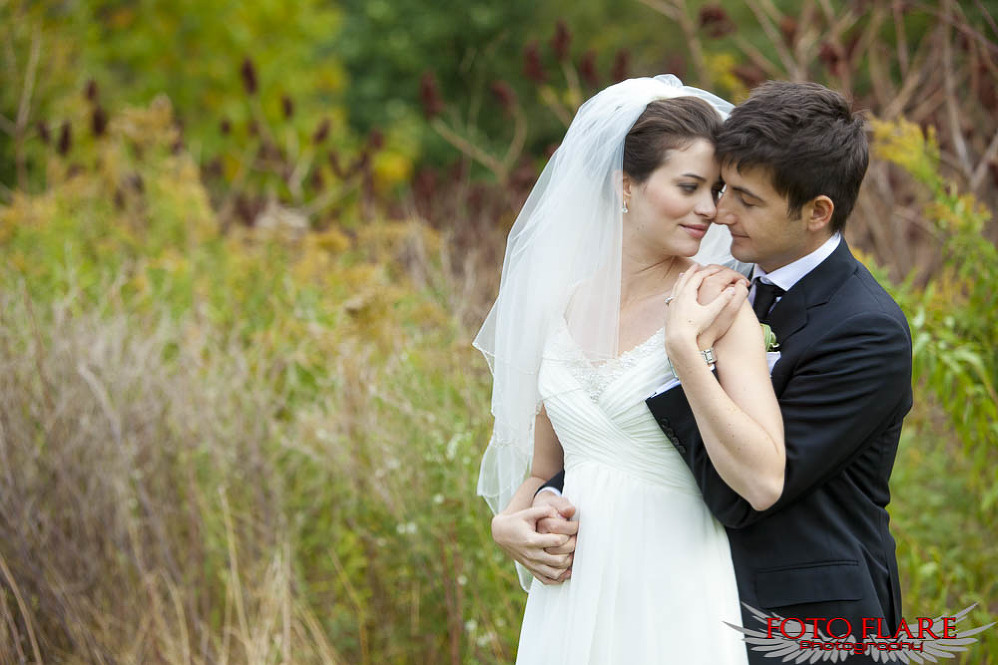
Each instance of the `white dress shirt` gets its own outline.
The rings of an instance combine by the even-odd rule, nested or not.
[[[788,291],[798,282],[832,254],[841,241],[841,233],[835,233],[819,247],[819,248],[799,259],[768,273],[759,266],[755,265],[752,272],[752,284],[748,298],[750,303],[754,303],[756,288],[754,279],[758,278],[764,282],[774,284],[784,290],[784,292]],[[779,296],[774,303],[780,301]]]

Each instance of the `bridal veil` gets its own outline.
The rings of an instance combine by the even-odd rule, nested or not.
[[[498,296],[473,344],[485,355],[493,375],[492,413],[496,423],[481,465],[478,491],[495,513],[505,508],[529,471],[533,453],[533,426],[540,404],[537,382],[542,350],[553,325],[565,316],[571,335],[594,364],[616,357],[620,300],[622,228],[622,201],[621,184],[624,138],[650,101],[694,95],[708,102],[725,119],[733,105],[706,91],[684,85],[673,75],[625,80],[598,93],[580,107],[563,141],[545,167],[509,233]],[[725,226],[712,225],[694,259],[701,263],[730,263],[730,237]]]

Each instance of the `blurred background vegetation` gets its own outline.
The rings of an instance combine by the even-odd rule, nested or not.
[[[469,343],[496,292],[506,232],[531,185],[583,99],[627,76],[668,72],[737,101],[765,78],[817,80],[843,92],[869,113],[875,154],[846,238],[905,308],[914,334],[916,406],[907,421],[893,478],[892,512],[907,616],[939,616],[978,603],[967,624],[982,625],[998,617],[998,311],[994,304],[998,282],[998,3],[987,1],[828,0],[716,2],[669,0],[427,3],[414,0],[259,0],[241,3],[180,0],[0,1],[0,630],[0,663],[511,663],[524,600],[509,564],[489,539],[489,511],[473,490],[490,427],[488,371]],[[998,629],[985,633],[963,662],[998,663]]]

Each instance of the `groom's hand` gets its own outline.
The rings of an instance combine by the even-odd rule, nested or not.
[[[709,265],[704,270],[710,270],[711,274],[704,279],[698,291],[698,302],[703,306],[715,300],[728,286],[734,286],[736,290],[735,296],[721,311],[712,323],[698,337],[698,346],[702,349],[710,348],[729,328],[746,297],[748,292],[749,282],[745,276],[731,269],[716,265]]]
[[[494,541],[513,558],[524,566],[539,580],[545,584],[556,584],[564,581],[569,576],[572,559],[572,554],[555,554],[548,551],[549,548],[562,548],[572,539],[570,535],[563,533],[542,533],[538,531],[538,522],[546,518],[567,522],[553,506],[539,505],[509,514],[499,513],[492,519],[492,533]]]
[[[564,496],[552,492],[542,491],[536,495],[532,503],[533,507],[542,506],[549,506],[558,511],[557,517],[545,517],[538,521],[537,528],[539,533],[554,533],[568,535],[569,539],[564,545],[548,548],[548,552],[554,554],[574,554],[579,523],[575,521],[571,521],[577,509]]]

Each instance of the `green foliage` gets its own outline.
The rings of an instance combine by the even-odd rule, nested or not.
[[[112,106],[128,103],[147,104],[155,95],[167,93],[187,131],[211,155],[218,149],[218,125],[224,118],[242,130],[253,118],[253,104],[259,103],[263,118],[273,123],[283,120],[282,96],[292,100],[295,113],[289,124],[308,136],[323,114],[332,114],[342,128],[343,114],[335,106],[346,83],[344,71],[330,49],[339,31],[342,18],[335,6],[317,0],[289,3],[272,0],[247,3],[144,0],[132,4],[93,0],[75,8],[75,20],[92,27],[87,52],[103,94]],[[245,57],[254,63],[255,90],[250,88],[240,70]]]
[[[90,0],[69,6],[18,2],[0,7],[0,33],[14,48],[8,52],[8,71],[27,80],[29,55],[36,40],[40,47],[23,137],[33,183],[43,182],[46,150],[41,139],[46,137],[50,152],[56,150],[62,125],[69,124],[71,149],[81,138],[95,133],[95,113],[107,115],[126,104],[146,105],[158,95],[166,94],[173,105],[182,140],[190,144],[199,163],[227,156],[230,176],[237,170],[233,164],[247,161],[246,149],[262,142],[298,155],[324,122],[328,122],[326,133],[332,147],[354,149],[361,143],[347,127],[347,110],[340,104],[347,77],[334,48],[343,20],[337,6],[317,0],[292,3],[165,2],[158,0],[124,3]],[[0,169],[0,182],[14,184],[14,138],[0,132]],[[23,87],[19,84],[0,87],[0,114],[13,119],[22,103]],[[257,178],[251,182],[262,189],[274,188],[273,178]],[[39,133],[43,125],[48,137]]]
[[[480,137],[500,136],[505,122],[488,89],[492,81],[519,78],[521,36],[531,30],[535,4],[524,0],[504,3],[477,1],[457,5],[427,3],[416,0],[346,0],[343,4],[345,20],[338,48],[352,83],[344,92],[352,123],[363,132],[404,124],[421,128],[421,149],[429,149],[436,161],[452,161],[453,153],[442,150],[442,143],[426,130],[420,105],[420,82],[424,73],[432,72],[439,81],[443,98],[453,103],[453,108],[471,116],[467,120],[481,130]]]
[[[723,94],[742,95],[748,82],[743,39],[779,66],[779,48],[746,3],[723,3],[737,32],[714,39],[700,23],[705,3],[688,3],[691,34],[652,8],[657,2],[433,6],[411,2],[193,3],[134,2],[28,3],[0,3],[6,77],[0,94],[0,416],[7,491],[0,493],[0,560],[12,570],[0,583],[0,598],[14,615],[0,630],[24,662],[174,662],[511,662],[524,601],[511,565],[490,540],[488,508],[475,495],[478,462],[490,428],[487,369],[470,345],[470,322],[494,289],[504,226],[534,168],[582,99],[607,82],[619,48],[627,48],[631,75],[676,71],[695,84],[700,73],[688,35],[700,37],[706,74]],[[903,168],[943,251],[943,267],[924,290],[912,279],[892,289],[912,323],[917,393],[894,473],[892,510],[907,616],[933,615],[981,602],[970,621],[979,626],[995,615],[996,404],[998,311],[993,304],[998,265],[985,208],[944,176],[951,148],[910,123],[876,125],[877,156]],[[497,170],[506,188],[486,191],[460,174],[424,191],[409,180],[421,149],[443,163],[456,156],[418,108],[420,76],[434,70],[447,106],[435,121],[489,155],[513,155]],[[920,44],[939,21],[926,4],[871,32],[893,47],[900,25]],[[430,201],[429,223],[455,234],[450,238],[392,209],[397,188]],[[839,83],[827,52],[799,45],[794,54],[809,77]],[[523,49],[535,41],[543,82],[524,75]],[[989,633],[971,653],[974,662],[994,662],[998,639]],[[815,17],[831,40],[865,34],[866,21],[840,32]],[[490,86],[507,80],[516,99],[503,108]],[[855,65],[854,90],[868,92],[873,70]],[[16,121],[28,79],[34,80],[25,124]],[[568,29],[562,58],[552,42],[559,18]],[[583,75],[582,58],[592,49],[597,81]],[[780,0],[774,6],[792,15],[802,3]],[[38,636],[41,656],[31,655],[27,631]],[[58,145],[63,123],[72,131],[68,147]],[[314,135],[328,117],[325,139]]]
[[[913,371],[916,390],[916,406],[907,420],[892,481],[892,528],[897,540],[906,616],[938,615],[940,608],[955,612],[977,602],[967,625],[985,625],[994,619],[995,575],[993,562],[998,559],[992,526],[998,499],[998,415],[998,316],[994,307],[994,294],[998,280],[998,251],[982,234],[990,214],[970,195],[960,193],[955,184],[940,175],[939,150],[934,134],[902,119],[893,122],[873,121],[875,156],[901,167],[923,187],[923,208],[942,247],[943,267],[924,289],[916,289],[911,280],[895,287],[881,274],[908,317],[913,339]],[[991,662],[998,651],[998,636],[987,630],[967,662]],[[940,412],[946,415],[945,424],[939,421]]]
[[[944,612],[957,612],[973,604],[978,605],[967,619],[964,628],[986,625],[995,620],[998,583],[994,562],[998,559],[998,543],[993,536],[994,510],[982,507],[979,493],[969,486],[967,479],[978,475],[980,470],[973,458],[964,455],[958,438],[952,429],[932,424],[932,410],[923,393],[914,413],[907,419],[892,479],[891,530],[895,538],[902,585],[902,603],[905,617],[938,616]],[[978,664],[995,663],[998,652],[998,634],[993,629],[984,632],[962,662]]]
[[[927,189],[925,211],[943,248],[943,270],[922,292],[914,289],[909,284],[894,291],[908,316],[913,338],[914,373],[924,386],[933,391],[966,449],[975,461],[975,477],[980,481],[982,509],[994,509],[998,496],[998,474],[994,462],[998,447],[998,315],[994,305],[994,295],[998,280],[998,249],[981,235],[991,215],[972,195],[960,193],[955,185],[939,174],[939,150],[932,132],[926,134],[916,125],[902,119],[891,123],[874,121],[875,155],[902,167]]]
[[[41,139],[44,130],[49,142],[57,142],[64,110],[62,102],[68,92],[80,90],[83,84],[85,72],[76,66],[83,56],[83,46],[80,39],[65,39],[63,20],[86,33],[91,29],[75,23],[73,13],[52,8],[49,4],[14,0],[0,4],[0,37],[5,44],[3,56],[4,73],[0,81],[0,116],[11,124],[0,122],[0,184],[9,187],[22,184],[22,175],[16,172],[19,155],[18,144],[20,140],[25,169],[25,185],[40,182],[44,172],[44,147]]]

